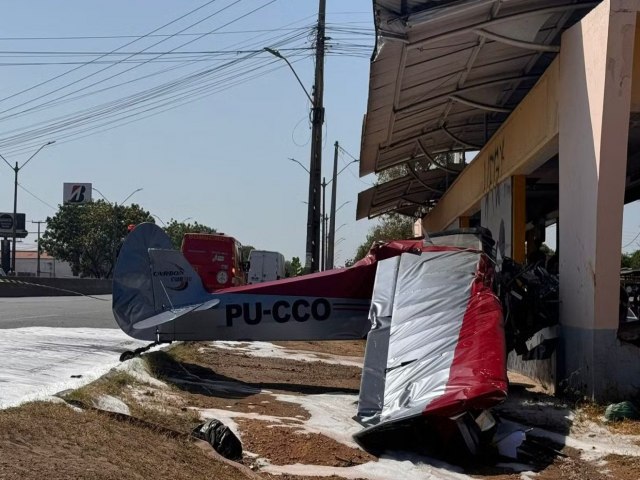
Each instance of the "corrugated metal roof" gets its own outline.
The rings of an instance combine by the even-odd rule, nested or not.
[[[362,192],[358,196],[358,203],[356,213],[356,219],[371,218],[387,213],[395,212],[411,216],[415,216],[435,204],[464,167],[460,164],[451,165],[446,171],[442,169],[435,169],[418,172],[412,170],[405,176],[375,186]]]
[[[360,158],[360,174],[364,175],[415,160],[427,161],[440,153],[480,149],[527,93],[557,54],[560,35],[599,2],[579,0],[421,0],[374,0],[378,39],[371,65],[368,104],[363,133]]]

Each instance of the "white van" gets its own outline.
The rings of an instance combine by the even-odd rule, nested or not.
[[[249,261],[248,284],[252,284],[278,280],[285,277],[285,258],[281,253],[272,251],[252,250],[249,256]]]

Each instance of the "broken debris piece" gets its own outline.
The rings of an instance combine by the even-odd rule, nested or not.
[[[239,460],[242,456],[242,445],[239,439],[231,430],[231,429],[218,420],[212,419],[200,425],[193,430],[192,435],[197,438],[207,441],[219,454],[231,460]]]

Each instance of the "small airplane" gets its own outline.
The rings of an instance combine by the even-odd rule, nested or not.
[[[197,273],[180,252],[173,249],[169,238],[162,229],[151,223],[142,223],[130,232],[121,249],[114,272],[113,291],[113,313],[121,329],[133,338],[160,342],[220,340],[328,340],[364,338],[371,326],[368,319],[377,261],[411,251],[419,251],[421,241],[393,242],[377,248],[367,257],[350,268],[332,270],[303,276],[256,284],[226,288],[210,293],[205,290]]]
[[[126,238],[116,264],[113,285],[113,313],[121,329],[132,337],[156,342],[230,340],[242,341],[367,339],[358,411],[358,416],[366,428],[354,437],[359,441],[386,435],[389,429],[423,417],[437,423],[444,419],[452,419],[464,439],[470,438],[469,429],[473,421],[459,422],[460,415],[484,410],[504,400],[507,391],[505,335],[500,301],[493,292],[494,266],[491,253],[493,242],[483,231],[463,230],[432,235],[428,240],[406,240],[374,245],[366,257],[350,267],[258,284],[228,288],[208,293],[199,276],[180,252],[173,249],[168,236],[156,224],[144,223],[134,228]]]

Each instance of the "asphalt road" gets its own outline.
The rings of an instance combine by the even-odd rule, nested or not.
[[[0,329],[8,329],[24,327],[52,327],[77,328],[81,327],[94,328],[118,328],[111,310],[111,295],[102,295],[95,298],[85,297],[34,297],[12,298],[0,298]]]

